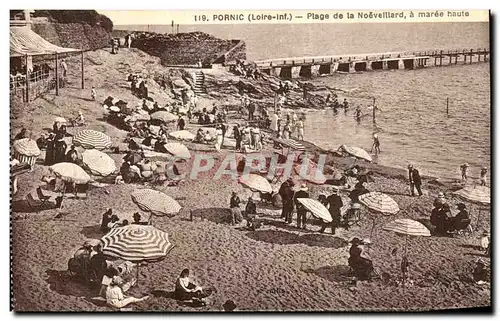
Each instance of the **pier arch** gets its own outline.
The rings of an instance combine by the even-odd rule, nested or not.
[[[388,60],[387,63],[388,69],[399,69],[399,60]]]
[[[355,71],[366,71],[367,69],[367,63],[365,62],[356,62],[354,66]]]
[[[299,73],[299,77],[310,78],[311,78],[312,74],[311,65],[304,65],[306,66],[301,66],[300,69]]]
[[[280,71],[279,77],[281,78],[288,79],[292,78],[292,67],[282,67]]]
[[[319,75],[326,75],[330,74],[330,70],[331,66],[330,64],[323,64],[319,66]]]
[[[382,70],[383,68],[383,62],[381,61],[373,61],[371,64],[372,70]]]
[[[337,71],[340,72],[349,72],[350,68],[350,63],[339,63],[338,66]]]

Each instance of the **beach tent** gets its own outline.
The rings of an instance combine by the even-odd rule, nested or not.
[[[41,91],[50,90],[49,84],[46,80],[48,74],[32,73],[32,56],[43,57],[40,59],[51,60],[54,56],[55,64],[55,72],[57,75],[59,66],[58,57],[73,54],[81,53],[81,81],[82,89],[84,89],[84,67],[83,50],[79,49],[60,47],[49,42],[30,29],[29,23],[25,22],[24,23],[13,25],[10,26],[10,58],[16,60],[22,59],[25,63],[25,71],[24,75],[30,81],[11,81],[11,91],[14,95],[19,93],[23,93],[23,99],[29,102],[31,98],[35,98]],[[56,95],[59,95],[59,83],[60,77],[51,76],[55,78],[56,86]]]
[[[103,244],[102,250],[104,255],[136,263],[137,265],[136,278],[138,283],[139,275],[139,264],[145,262],[154,262],[159,261],[165,258],[174,246],[169,240],[167,233],[150,225],[137,225],[133,224],[125,226],[113,228],[109,233],[103,236],[101,240]]]
[[[13,155],[15,159],[19,160],[20,163],[25,163],[30,165],[32,170],[33,169],[37,159],[41,152],[36,143],[36,141],[29,138],[25,138],[23,139],[17,140],[13,142],[14,155]]]

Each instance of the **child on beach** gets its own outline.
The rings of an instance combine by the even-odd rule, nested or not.
[[[96,98],[96,91],[94,86],[92,86],[91,92],[91,96],[92,100],[94,100],[95,102]]]

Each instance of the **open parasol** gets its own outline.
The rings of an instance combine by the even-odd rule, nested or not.
[[[173,217],[179,212],[182,207],[178,202],[169,196],[159,191],[154,190],[150,189],[141,189],[139,190],[135,190],[131,195],[132,200],[137,204],[140,209],[144,211],[149,212],[153,215],[158,216],[166,216]]]
[[[454,194],[469,202],[483,205],[490,204],[491,200],[491,196],[490,188],[485,186],[468,186],[464,188],[454,192]],[[477,218],[476,223],[476,229],[479,222],[481,213],[481,209],[479,209]]]
[[[167,151],[169,153],[178,158],[187,159],[191,158],[191,154],[188,148],[184,145],[180,143],[174,142],[172,143],[168,143],[164,145],[164,147]]]
[[[254,174],[245,174],[247,175],[242,175],[239,179],[239,183],[247,187],[253,191],[257,191],[265,193],[270,193],[273,191],[272,187],[265,177],[264,179],[264,177]]]
[[[116,166],[114,160],[107,154],[97,150],[93,149],[87,150],[82,154],[82,161],[88,168],[93,175],[106,176],[110,175],[112,173],[116,171]]]
[[[297,200],[314,215],[314,216],[319,218],[328,223],[332,222],[332,218],[328,210],[322,203],[317,200],[309,198],[298,198]]]
[[[395,214],[399,211],[399,207],[397,203],[389,196],[380,192],[371,192],[359,196],[359,202],[367,207],[371,210],[386,215],[391,215]]]
[[[190,141],[194,140],[195,136],[196,135],[186,130],[180,130],[182,131],[177,131],[171,132],[167,135],[175,139],[182,140]]]
[[[111,141],[110,137],[103,133],[98,131],[92,130],[80,130],[73,138],[73,143],[78,146],[81,146],[86,149],[90,149],[94,148],[100,150],[105,149],[111,147]]]
[[[370,162],[373,160],[371,156],[368,152],[361,148],[357,147],[342,145],[338,149],[352,156],[357,158],[366,160]]]
[[[79,166],[73,163],[61,162],[63,163],[58,163],[51,166],[49,168],[56,176],[60,178],[64,181],[73,183],[78,184],[85,184],[90,181],[90,176]]]
[[[158,120],[166,123],[171,122],[175,122],[178,118],[177,116],[169,112],[165,111],[158,111],[152,114],[151,115],[151,119],[156,120]]]
[[[65,118],[61,117],[55,117],[54,120],[54,122],[62,123],[66,123],[67,121]]]
[[[169,240],[167,233],[152,226],[148,225],[137,225],[133,224],[122,227],[113,228],[109,233],[102,237],[103,248],[102,250],[104,255],[133,262],[137,264],[137,280],[138,278],[139,263],[143,262],[152,262],[161,260],[165,258],[174,246]]]

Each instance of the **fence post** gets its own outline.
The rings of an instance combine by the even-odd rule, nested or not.
[[[85,89],[84,80],[84,52],[82,48],[81,55],[81,83],[82,89]]]
[[[28,61],[28,54],[25,55],[26,61],[25,60],[26,66],[26,87],[26,102],[29,103],[29,96],[30,98],[29,91],[29,76]]]
[[[59,80],[58,63],[58,55],[56,51],[55,56],[55,64],[56,88],[56,96],[60,95],[59,94]]]

